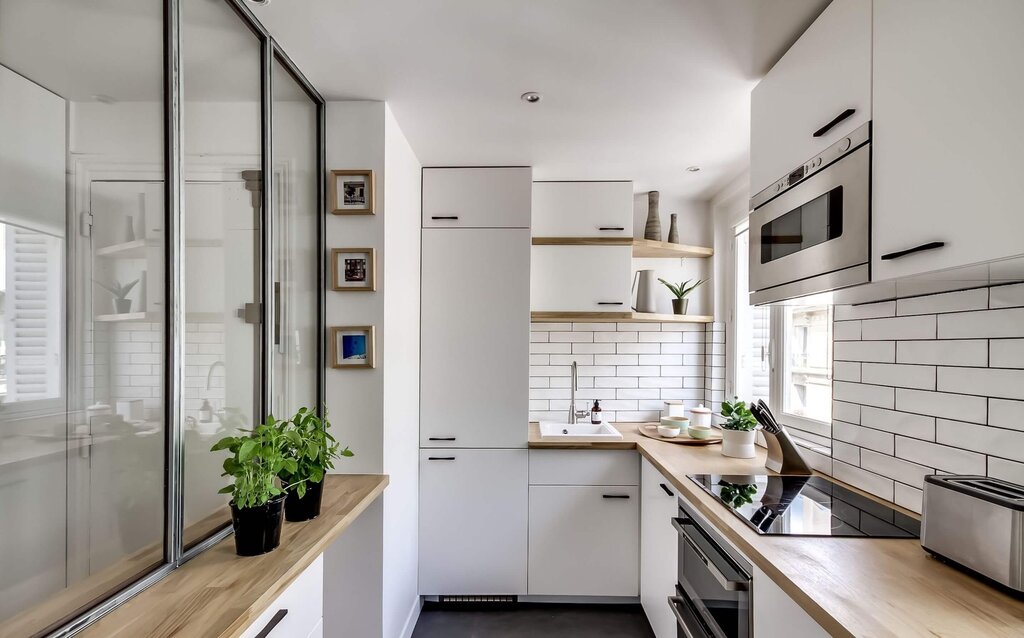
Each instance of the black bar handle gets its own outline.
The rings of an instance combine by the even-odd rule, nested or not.
[[[668,496],[673,497],[675,496],[674,492],[673,492],[668,488],[666,484],[662,483],[658,484]]]
[[[456,437],[428,437],[429,442],[430,441],[456,441]]]
[[[257,634],[255,638],[267,638],[274,629],[285,617],[288,613],[288,609],[279,609],[265,627]]]
[[[945,246],[945,242],[936,241],[930,242],[905,250],[889,253],[881,256],[881,260],[892,260],[916,253],[929,250],[937,249]]]
[[[624,227],[599,227],[599,231],[624,231]]]
[[[457,216],[432,216],[431,219],[434,220],[457,220],[460,218]]]
[[[598,305],[609,305],[620,306],[624,305],[624,302],[597,302]]]
[[[629,499],[631,496],[624,494],[603,494],[601,498],[608,499]]]
[[[452,456],[448,457],[428,457],[428,460],[435,461],[452,461],[456,460],[456,457]]]
[[[813,137],[817,138],[822,136],[829,132],[834,127],[854,114],[857,110],[851,108],[844,111],[831,121],[813,133]]]

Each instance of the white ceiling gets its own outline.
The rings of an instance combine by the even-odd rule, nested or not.
[[[252,9],[326,99],[386,99],[423,165],[533,165],[536,179],[633,179],[636,191],[661,190],[663,198],[708,199],[746,168],[749,144],[749,91],[830,0],[275,0]],[[518,98],[524,91],[539,91],[544,99],[531,106]],[[684,171],[690,164],[703,167],[699,174]]]

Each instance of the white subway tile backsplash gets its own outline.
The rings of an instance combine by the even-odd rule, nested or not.
[[[656,399],[660,401],[661,397],[660,395],[661,391],[657,388],[653,388],[633,389],[625,388],[616,390],[616,398],[621,399],[632,399],[636,400],[647,399],[647,400]]]
[[[705,374],[705,367],[698,365],[681,365],[677,366],[661,366],[661,374],[667,376],[695,377],[699,377],[703,378]]]
[[[546,332],[555,331],[559,331],[563,332],[572,330],[572,323],[559,323],[535,322],[531,322],[530,327],[531,331]]]
[[[895,436],[890,433],[840,421],[832,421],[832,437],[837,440],[890,455],[895,452]]]
[[[834,400],[832,406],[832,418],[844,421],[858,425],[861,421],[861,406],[857,404],[849,403],[837,400]]]
[[[988,462],[987,475],[991,477],[1022,485],[1024,485],[1024,463],[1020,463],[996,457],[990,457]]]
[[[894,481],[852,465],[837,461],[833,462],[833,476],[839,480],[854,486],[890,502],[894,501]]]
[[[855,342],[834,342],[833,347],[834,360],[841,361],[892,363],[895,362],[896,345],[894,341],[859,341]]]
[[[865,426],[923,440],[935,441],[935,417],[884,409],[868,406],[861,406],[861,418],[860,423]]]
[[[682,386],[683,382],[682,378],[676,377],[662,377],[639,377],[638,382],[640,388],[677,388]]]
[[[636,366],[638,363],[638,355],[632,354],[598,354],[594,356],[594,364],[601,366],[609,365],[620,366]]]
[[[860,404],[885,408],[894,408],[895,389],[891,387],[839,381],[833,381],[833,397],[837,400]]]
[[[545,343],[549,341],[549,333],[545,332],[530,332],[530,340],[531,344],[536,343]]]
[[[989,296],[987,287],[976,289],[902,299],[897,300],[897,316],[932,314],[987,309]]]
[[[994,339],[989,342],[990,349],[989,366],[996,368],[1011,368],[1024,369],[1024,339]]]
[[[637,377],[650,376],[656,376],[660,374],[660,366],[643,366],[635,365],[633,366],[618,366],[615,372],[615,376],[626,377],[633,376]]]
[[[577,343],[579,342],[571,344],[572,353],[591,354],[611,354],[616,352],[616,343]]]
[[[900,411],[954,419],[976,423],[986,423],[987,402],[984,397],[906,389],[896,389],[896,409]]]
[[[578,374],[582,376],[605,377],[616,376],[616,368],[613,366],[596,366],[578,366]]]
[[[832,440],[832,455],[834,459],[840,461],[853,465],[860,466],[860,459],[861,447],[838,440]]]
[[[634,343],[638,341],[638,332],[596,332],[592,334],[592,341],[596,343],[625,343],[630,342]],[[581,333],[584,334],[591,334],[591,333]]]
[[[896,305],[894,301],[885,302],[852,306],[848,305],[835,306],[834,311],[834,318],[838,321],[864,319],[895,316]]]
[[[704,333],[706,329],[704,325],[697,323],[662,323],[661,328],[663,332],[695,332]]]
[[[937,429],[936,440],[940,443],[998,457],[1024,462],[1024,432],[955,421],[940,418],[937,422]]]
[[[556,343],[532,342],[530,348],[531,354],[567,354],[571,352],[572,344],[568,343]]]
[[[919,514],[922,512],[923,491],[920,489],[900,483],[896,483],[894,493],[894,503],[899,506]]]
[[[986,469],[986,459],[984,455],[950,446],[900,436],[896,438],[896,456],[923,465],[942,471],[957,474],[984,474]]]
[[[941,391],[952,392],[1011,399],[1024,399],[1024,369],[970,368],[946,367],[938,367],[937,389]]]
[[[530,377],[540,377],[544,376],[548,377],[557,376],[570,376],[570,366],[530,366]]]
[[[869,450],[862,450],[861,457],[861,467],[867,470],[894,480],[898,482],[916,487],[922,487],[924,476],[934,473],[933,469],[891,456],[882,454]]]
[[[531,354],[529,357],[529,361],[530,365],[541,366],[545,366],[549,364],[550,360],[549,355],[545,354]]]
[[[662,353],[662,344],[654,343],[620,343],[615,345],[617,354],[658,354]]]
[[[861,368],[862,364],[858,362],[853,362],[835,361],[833,364],[833,380],[859,382],[861,381]]]
[[[563,343],[582,343],[593,342],[595,335],[602,333],[579,332],[548,332],[550,342]]]
[[[921,364],[963,366],[979,366],[983,367],[988,365],[988,342],[984,340],[924,340],[920,341],[901,341],[896,344],[896,362],[907,364]]]
[[[685,337],[696,334],[703,334],[701,333],[682,333],[660,332],[648,332],[644,333],[639,333],[639,342],[654,343],[681,343]]]
[[[861,321],[835,321],[833,324],[833,338],[837,341],[857,341],[861,339]]]
[[[550,388],[550,377],[530,377],[529,386],[531,388]]]
[[[719,333],[709,333],[687,332],[683,334],[683,343],[693,343],[718,342],[717,335]]]
[[[861,326],[862,339],[867,341],[888,340],[936,339],[936,317],[932,315],[922,315],[924,316],[886,318],[863,320]]]
[[[573,323],[571,329],[567,329],[576,332],[594,332],[608,330],[610,329],[609,324],[605,323]]]
[[[595,387],[602,388],[634,388],[638,387],[638,381],[636,377],[595,377]]]
[[[616,329],[620,331],[651,332],[662,332],[661,324],[648,322],[642,323],[636,322],[638,323],[618,323]]]
[[[938,315],[938,339],[974,338],[1024,337],[1024,308],[1007,308],[1003,309]]]
[[[594,365],[595,361],[595,355],[587,354],[553,354],[549,356],[549,365],[565,365],[570,366],[574,361],[579,366],[587,366]]]
[[[1005,399],[993,398],[988,398],[988,425],[993,426],[1024,431],[1024,401],[1017,401]]]
[[[861,370],[861,382],[866,383],[896,387],[913,388],[931,390],[936,389],[936,369],[932,366],[893,364],[863,363]]]
[[[990,299],[989,302],[989,307],[993,309],[1013,307],[1024,307],[1024,283],[996,286],[989,288]]]
[[[661,411],[626,411],[618,412],[616,420],[624,422],[647,422],[658,421],[661,415]]]
[[[661,353],[666,354],[676,354],[704,356],[707,349],[708,344],[702,343],[660,343]]]

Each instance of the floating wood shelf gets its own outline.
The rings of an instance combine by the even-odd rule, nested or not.
[[[683,315],[631,312],[576,312],[536,311],[531,313],[531,321],[540,323],[547,322],[615,322],[666,323],[709,323],[714,320],[712,316],[698,315]]]
[[[713,248],[670,243],[666,242],[626,237],[533,237],[532,245],[598,246],[632,246],[632,256],[636,258],[703,258],[713,256]]]
[[[117,322],[140,321],[156,321],[160,320],[160,314],[156,313],[142,312],[130,312],[132,313],[109,314],[95,316],[95,321],[100,322]]]

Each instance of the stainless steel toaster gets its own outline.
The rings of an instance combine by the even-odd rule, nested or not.
[[[923,548],[934,555],[955,563],[1018,592],[1024,592],[1024,486],[982,476],[963,476],[931,475],[925,477],[923,493],[923,514],[921,540]]]

